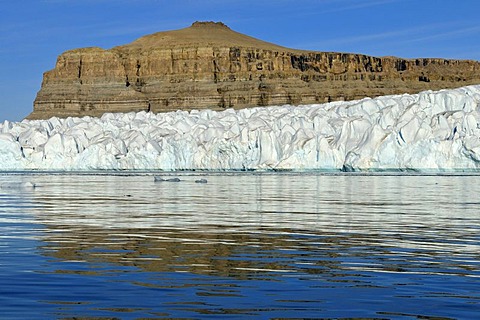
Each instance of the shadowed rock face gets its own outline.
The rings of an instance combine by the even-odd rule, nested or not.
[[[41,89],[34,102],[34,111],[29,115],[28,119],[42,119],[54,116],[99,116],[106,112],[119,112],[142,111],[162,112],[176,110],[242,108],[256,106],[321,103],[338,100],[347,100],[401,93],[413,93],[428,89],[435,90],[480,83],[480,62],[470,60],[424,59],[404,59],[393,57],[375,57],[358,54],[327,52],[313,52],[290,49],[256,39],[233,31],[222,23],[196,22],[192,26],[180,30],[161,32],[145,36],[129,44],[106,50],[94,47],[71,50],[60,55],[54,69],[45,73]]]

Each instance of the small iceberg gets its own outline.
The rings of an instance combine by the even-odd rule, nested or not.
[[[0,183],[0,189],[34,189],[36,188],[36,184],[32,182],[28,181],[29,182],[10,182]]]
[[[178,178],[171,178],[165,179],[161,177],[154,177],[154,182],[178,182],[182,181]]]

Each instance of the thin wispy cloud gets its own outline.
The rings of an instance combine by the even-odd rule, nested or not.
[[[364,43],[394,43],[397,45],[418,42],[422,42],[434,40],[442,41],[454,37],[466,36],[480,33],[480,26],[476,25],[464,27],[457,21],[451,22],[437,23],[426,25],[415,25],[410,27],[394,30],[389,30],[375,33],[371,33],[342,37],[337,37],[314,42],[300,44],[300,47],[319,47],[323,48]]]
[[[480,34],[480,26],[476,25],[472,27],[460,28],[462,29],[453,30],[442,32],[437,33],[422,37],[411,39],[412,43],[414,41],[424,41],[441,39],[445,39],[453,37],[462,36],[467,36],[473,34]]]
[[[349,1],[334,1],[339,5],[334,8],[325,9],[325,10],[321,12],[327,13],[347,11],[366,8],[371,7],[378,6],[395,3],[409,1],[407,0],[402,1],[398,0],[375,0],[371,1],[354,1],[353,3]]]
[[[412,27],[399,30],[386,31],[377,33],[370,33],[366,34],[356,35],[345,37],[340,37],[336,36],[335,38],[327,39],[321,41],[315,42],[305,43],[302,45],[308,47],[317,46],[333,46],[347,44],[358,43],[362,43],[390,39],[395,39],[396,42],[400,37],[404,37],[411,36],[415,32],[419,32],[420,29],[424,32],[430,30],[435,30],[436,26],[426,26],[420,27],[414,26],[416,27]]]
[[[406,3],[412,0],[373,0],[367,1],[355,0],[351,1],[339,0],[326,0],[319,6],[317,1],[313,7],[308,10],[302,11],[301,16],[308,16],[324,14],[331,13],[338,13],[355,10],[364,9],[371,7],[375,7],[397,3]],[[309,4],[304,4],[306,7]]]

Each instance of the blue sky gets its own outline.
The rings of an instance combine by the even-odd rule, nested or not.
[[[267,41],[293,48],[326,51],[354,52],[377,56],[393,55],[406,58],[425,57],[435,57],[480,60],[480,1],[475,0],[253,0],[95,0],[0,0],[0,120],[20,121],[32,111],[34,98],[41,85],[42,73],[53,68],[58,55],[67,50],[80,47],[97,46],[107,49],[114,46],[128,43],[143,35],[161,31],[185,28],[195,21],[222,21],[234,30]]]

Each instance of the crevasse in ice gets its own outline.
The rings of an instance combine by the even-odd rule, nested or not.
[[[0,126],[0,170],[191,170],[269,170],[409,170],[476,170],[480,163],[480,85],[451,90],[429,91],[411,95],[397,95],[346,102],[299,106],[259,107],[248,109],[217,112],[209,110],[195,111],[181,111],[157,114],[143,112],[119,114],[106,113],[100,118],[85,117],[14,122],[4,121]]]

